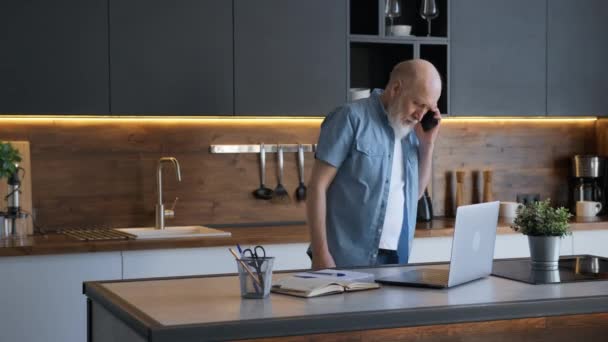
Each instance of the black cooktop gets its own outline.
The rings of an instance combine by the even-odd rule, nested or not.
[[[575,256],[564,256],[560,258],[558,270],[552,271],[537,271],[530,269],[530,258],[520,259],[515,259],[495,260],[493,264],[493,270],[492,275],[500,277],[532,284],[541,284],[564,283],[599,280],[608,280],[608,258],[600,257],[589,255],[577,255]]]

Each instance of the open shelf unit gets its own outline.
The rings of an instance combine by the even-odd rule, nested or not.
[[[390,30],[389,20],[385,16],[385,0],[349,0],[348,5],[349,21],[348,19],[349,45],[348,57],[349,67],[348,83],[350,88],[385,88],[392,67],[400,61],[417,58],[423,58],[434,64],[440,72],[443,82],[443,91],[438,104],[441,113],[447,113],[449,102],[449,24],[448,20],[450,11],[449,0],[435,0],[439,10],[439,16],[431,22],[431,37],[427,36],[427,23],[419,14],[419,10],[422,0],[399,0],[401,5],[401,16],[394,19],[394,25],[408,25],[412,27],[410,36],[395,36],[387,34]]]
[[[377,43],[351,42],[350,47],[351,58],[350,59],[350,84],[352,88],[384,88],[388,81],[388,78],[393,66],[404,59],[409,59],[413,58],[413,46],[409,44],[389,44]]]

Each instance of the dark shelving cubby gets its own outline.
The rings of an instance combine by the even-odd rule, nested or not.
[[[447,104],[448,96],[448,87],[449,83],[447,78],[448,74],[447,47],[446,45],[420,45],[420,58],[427,60],[433,64],[436,67],[440,74],[442,79],[442,93],[438,103],[439,110],[442,114],[447,113],[448,108]]]
[[[388,81],[390,73],[394,65],[401,61],[413,58],[413,46],[405,44],[389,44],[367,43],[351,43],[350,58],[350,79],[351,87],[356,88],[360,87],[373,89],[378,88],[384,89]]]
[[[422,0],[401,0],[401,16],[393,20],[394,25],[412,25],[411,35],[422,37],[427,37],[427,21],[420,16],[420,9]],[[431,21],[431,37],[448,37],[448,7],[447,0],[435,0],[439,11],[438,17]],[[385,25],[387,34],[388,36],[390,22],[388,18],[385,18]],[[383,3],[386,0],[378,0]]]
[[[449,73],[448,60],[450,39],[448,19],[450,14],[450,8],[448,0],[435,0],[440,14],[431,23],[431,36],[427,37],[427,21],[422,18],[420,14],[421,0],[400,0],[401,10],[401,15],[393,20],[393,25],[411,25],[412,29],[410,36],[390,36],[389,20],[385,16],[384,11],[386,0],[350,0],[349,59],[349,84],[351,88],[384,88],[388,81],[390,72],[395,65],[402,61],[417,58],[426,59],[435,65],[440,73],[443,81],[443,88],[441,96],[438,102],[439,110],[443,113],[447,113],[449,106]]]
[[[378,35],[379,22],[378,5],[378,1],[362,0],[350,0],[350,33],[360,35]]]

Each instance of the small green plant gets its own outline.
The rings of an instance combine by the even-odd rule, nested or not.
[[[8,178],[12,176],[18,170],[15,164],[21,161],[21,157],[19,151],[13,147],[10,143],[6,142],[0,142],[0,179],[4,178]]]
[[[569,218],[572,217],[568,209],[563,207],[555,208],[551,207],[549,199],[543,201],[535,202],[526,205],[518,210],[517,215],[512,226],[514,230],[520,232],[525,235],[534,236],[558,236],[562,237],[571,234],[569,230]]]

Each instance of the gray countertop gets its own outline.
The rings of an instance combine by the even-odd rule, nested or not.
[[[449,289],[441,290],[383,285],[381,289],[306,299],[271,293],[269,298],[261,300],[241,299],[237,276],[209,276],[106,282],[85,282],[84,293],[94,301],[102,305],[143,336],[154,336],[154,340],[193,340],[202,336],[206,338],[233,339],[334,332],[354,330],[413,326],[572,314],[608,312],[608,281],[602,281],[547,285],[532,285],[495,277],[489,277]],[[394,274],[412,266],[393,266],[364,269],[360,270],[374,273],[378,277]],[[447,267],[441,264],[433,264],[435,268]],[[276,280],[286,274],[275,274]]]

